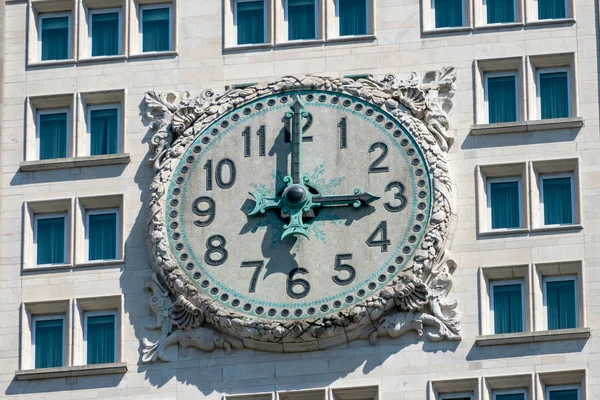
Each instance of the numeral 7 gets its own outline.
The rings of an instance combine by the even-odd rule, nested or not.
[[[255,268],[254,272],[253,272],[249,287],[249,292],[251,293],[255,292],[257,282],[261,271],[264,265],[264,261],[251,261],[247,262],[242,262],[240,267],[243,268],[251,267]]]

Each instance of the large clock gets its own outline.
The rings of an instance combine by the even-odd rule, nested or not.
[[[167,231],[171,247],[181,268],[200,291],[223,306],[248,317],[270,319],[302,319],[320,317],[347,309],[385,287],[411,260],[426,230],[429,217],[432,186],[424,156],[414,139],[398,121],[387,113],[363,100],[343,94],[312,91],[291,91],[260,98],[224,115],[202,131],[188,147],[174,171],[168,191]]]

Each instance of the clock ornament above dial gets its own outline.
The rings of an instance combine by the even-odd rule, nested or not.
[[[149,245],[160,281],[174,296],[172,323],[182,331],[213,329],[225,344],[275,351],[303,351],[358,338],[395,334],[378,325],[398,311],[422,312],[430,306],[433,324],[445,338],[460,337],[451,304],[440,307],[451,286],[450,266],[455,265],[443,255],[451,216],[451,188],[444,151],[448,144],[444,119],[434,117],[442,108],[432,109],[423,96],[428,93],[414,86],[411,93],[387,78],[385,82],[341,80],[331,81],[324,77],[285,78],[271,85],[229,92],[219,97],[210,92],[194,100],[173,93],[170,98],[147,94],[148,110],[160,109],[167,117],[157,121],[158,131],[153,138],[155,175],[150,206]],[[440,75],[436,91],[453,86],[453,74]]]

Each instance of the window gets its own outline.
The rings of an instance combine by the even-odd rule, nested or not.
[[[91,43],[91,53],[92,57],[117,55],[121,53],[120,45],[121,41],[121,34],[120,9],[110,9],[106,10],[90,10],[89,33],[88,33]]]
[[[86,312],[84,315],[84,336],[86,364],[95,364],[112,363],[117,360],[117,342],[118,338],[117,333],[116,319],[117,311],[110,311],[108,312],[102,311],[100,312]]]
[[[539,20],[552,19],[559,19],[567,17],[567,5],[565,0],[537,0],[537,14]]]
[[[69,111],[65,109],[59,110],[46,110],[38,112],[37,125],[37,137],[39,153],[38,156],[39,160],[59,158],[63,158],[67,157],[68,149],[69,115]]]
[[[66,214],[52,214],[48,215],[36,215],[34,224],[34,243],[36,258],[36,265],[44,265],[65,264],[67,257],[67,248],[66,243],[67,239],[66,218]]]
[[[369,16],[368,12],[369,8],[368,0],[336,0],[336,17],[338,24],[338,32],[339,36],[350,36],[367,35],[369,32]]]
[[[172,44],[171,5],[154,5],[150,6],[141,6],[141,18],[140,18],[142,42],[142,52],[155,52],[171,50]]]
[[[460,27],[464,25],[463,17],[464,13],[464,5],[463,0],[432,0],[432,10],[434,26],[436,28],[441,28]]]
[[[564,174],[558,174],[540,175],[540,212],[543,217],[544,225],[564,225],[573,224],[575,219],[574,196],[574,181],[572,172]]]
[[[456,394],[444,394],[439,396],[438,400],[473,400],[473,397],[471,393],[458,393]]]
[[[486,19],[486,24],[508,23],[516,21],[516,7],[515,0],[483,0],[483,5],[484,15]]]
[[[43,14],[39,15],[38,36],[40,58],[42,61],[55,60],[62,60],[70,58],[69,46],[70,42],[70,13],[62,13],[58,14]]]
[[[524,331],[523,292],[523,281],[502,281],[500,282],[491,282],[490,286],[491,292],[491,312],[494,329],[493,330],[494,334],[512,333]]]
[[[118,255],[119,234],[118,210],[110,209],[112,210],[96,210],[88,211],[86,217],[86,239],[88,251],[88,261],[111,260],[117,259]]]
[[[120,105],[101,105],[99,106],[92,106],[88,107],[88,132],[89,154],[93,156],[98,155],[115,154],[119,152],[120,126]]]
[[[542,69],[537,71],[537,93],[539,114],[541,119],[562,118],[570,117],[571,111],[571,102],[569,78],[569,70],[564,68],[557,69]]]
[[[488,117],[488,123],[497,123],[517,121],[519,113],[518,109],[517,82],[517,74],[514,72],[504,73],[486,73],[484,76],[484,100],[486,104],[486,108]]]
[[[34,368],[43,368],[60,367],[64,365],[64,345],[65,339],[64,326],[65,320],[63,315],[55,315],[53,316],[37,316],[33,317],[33,332],[32,336],[33,364]]]
[[[509,391],[498,391],[493,393],[493,400],[527,400],[526,392],[522,390],[511,390]]]
[[[544,306],[546,308],[547,326],[547,330],[578,328],[577,314],[578,316],[577,284],[576,277],[572,276],[559,276],[557,277],[545,277],[543,282],[544,286],[543,288]]]
[[[496,178],[487,180],[487,202],[489,225],[493,229],[504,229],[517,228],[521,227],[521,179],[517,177],[512,178]]]
[[[244,0],[238,0],[235,2],[234,15],[234,26],[236,41],[237,45],[256,44],[266,43],[266,9],[264,0],[252,0],[248,1]]]
[[[546,393],[545,400],[579,400],[579,386],[557,386],[553,387],[546,387]]]
[[[317,36],[317,6],[318,0],[287,0],[286,3],[285,16],[285,20],[287,24],[287,36],[288,40],[300,40],[315,39]]]

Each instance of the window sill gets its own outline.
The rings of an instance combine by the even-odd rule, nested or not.
[[[276,48],[285,48],[292,47],[305,46],[318,45],[322,45],[326,42],[322,39],[309,39],[307,40],[298,40],[285,42],[277,43],[273,46]]]
[[[98,56],[80,59],[78,62],[83,64],[94,63],[100,63],[118,61],[123,61],[127,59],[127,55],[114,55],[112,56]]]
[[[517,21],[518,22],[500,23],[488,24],[474,27],[473,30],[475,31],[496,30],[514,28],[521,28],[525,25],[524,24],[523,22]]]
[[[130,54],[128,58],[131,59],[136,59],[155,58],[159,58],[174,57],[178,56],[178,52],[174,50],[169,50],[171,51],[150,52],[135,54]]]
[[[78,377],[87,376],[113,374],[123,374],[127,372],[127,363],[122,362],[120,363],[114,363],[76,366],[65,367],[47,368],[24,370],[19,370],[15,371],[15,378],[20,381],[29,380],[36,380],[56,378]]]
[[[513,133],[522,133],[539,131],[563,129],[572,129],[581,128],[584,124],[584,119],[581,117],[570,117],[568,118],[561,118],[541,120],[519,121],[502,123],[484,124],[472,125],[470,128],[470,134],[475,136],[480,135],[487,135]]]
[[[458,27],[438,28],[429,29],[427,30],[423,30],[422,34],[425,35],[430,36],[441,34],[448,34],[466,32],[473,30],[473,28],[469,26],[462,26]]]
[[[579,231],[583,229],[583,226],[580,224],[572,224],[568,225],[563,225],[543,226],[534,228],[530,231],[533,233],[538,233],[562,231]]]
[[[105,267],[118,265],[122,265],[126,262],[122,259],[117,259],[119,260],[89,261],[74,264],[74,268],[88,268]]]
[[[353,43],[360,42],[372,42],[376,40],[377,39],[375,35],[371,34],[367,35],[347,36],[332,37],[327,39],[326,42],[329,43],[342,43],[355,42]]]
[[[553,25],[572,24],[576,23],[575,19],[573,18],[563,18],[561,19],[550,19],[542,20],[528,21],[526,25],[529,26],[539,28],[537,27],[541,27],[544,25]]]
[[[256,50],[262,50],[269,49],[273,48],[274,45],[271,43],[262,43],[258,44],[236,45],[229,46],[224,48],[223,51],[225,53],[232,53],[249,51]]]
[[[529,232],[529,228],[516,228],[514,229],[508,229],[496,230],[481,232],[480,231],[479,236],[494,236],[511,235],[527,233]]]
[[[22,271],[25,273],[31,273],[48,271],[57,270],[67,270],[72,268],[74,264],[54,264],[50,265],[38,265],[30,267],[24,267]]]
[[[24,172],[29,172],[74,168],[82,167],[99,166],[126,164],[130,163],[130,155],[126,153],[121,153],[119,154],[115,154],[95,156],[90,156],[70,158],[29,161],[20,162],[20,170]]]
[[[63,60],[55,60],[41,61],[29,62],[27,65],[28,68],[42,68],[59,66],[70,65],[75,65],[77,61],[74,59],[67,59]]]
[[[504,334],[476,336],[476,344],[479,346],[488,346],[514,344],[552,341],[586,339],[591,336],[591,328],[576,328],[572,329],[553,330]]]

